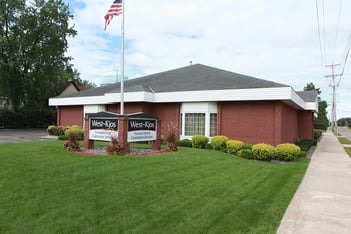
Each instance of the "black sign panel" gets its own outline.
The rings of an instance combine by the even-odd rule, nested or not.
[[[156,131],[156,120],[152,119],[129,119],[128,122],[128,131],[144,131],[142,130],[151,131]]]
[[[157,124],[156,119],[129,119],[128,122],[128,142],[148,141],[152,140],[156,140],[157,135],[156,132],[157,127],[156,124]]]
[[[117,131],[118,127],[118,120],[116,118],[112,119],[102,118],[91,118],[90,121],[90,129],[106,129],[113,130]]]

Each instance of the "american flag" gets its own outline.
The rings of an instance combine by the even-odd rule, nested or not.
[[[107,13],[104,18],[105,18],[105,31],[106,29],[106,28],[112,20],[113,18],[113,16],[117,16],[121,14],[122,14],[123,7],[122,0],[114,0],[113,4],[112,4],[107,12]]]

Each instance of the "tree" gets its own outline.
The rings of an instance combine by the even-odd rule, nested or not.
[[[326,130],[328,128],[329,124],[329,122],[327,116],[327,102],[320,99],[322,98],[318,97],[318,117],[315,121],[314,124],[314,128],[317,129],[322,129]],[[320,96],[321,92],[320,89],[315,87],[315,85],[311,82],[312,83],[308,83],[304,88],[304,91],[316,91]]]
[[[337,121],[337,125],[340,126],[347,126],[347,127],[351,126],[351,118],[347,117],[349,118],[342,118]]]
[[[74,81],[74,82],[80,86],[82,86],[91,88],[95,88],[98,86],[94,83],[86,80],[82,80],[80,77],[80,74],[76,69],[72,72],[74,73],[70,73],[71,77],[70,80]]]
[[[76,31],[69,25],[69,21],[72,17],[69,12],[68,6],[60,0],[0,0],[0,7],[0,93],[8,98],[13,110],[25,109],[36,110],[45,110],[47,107],[47,102],[48,98],[56,95],[61,91],[66,83],[68,75],[72,70],[70,62],[71,58],[64,55],[68,46],[67,37],[76,35]]]

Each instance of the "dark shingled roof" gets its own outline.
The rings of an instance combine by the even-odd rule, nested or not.
[[[306,102],[315,102],[317,97],[318,97],[318,93],[315,91],[297,91],[296,93]]]
[[[286,85],[252,77],[200,64],[190,65],[185,67],[163,72],[145,76],[140,78],[131,79],[124,82],[124,92],[133,92],[144,91],[160,93],[165,92],[192,91],[214,90],[237,89],[267,88],[284,87],[290,87]],[[120,85],[118,82],[117,84],[113,84],[83,91],[63,96],[61,97],[73,97],[96,96],[100,96],[106,93],[120,93]]]

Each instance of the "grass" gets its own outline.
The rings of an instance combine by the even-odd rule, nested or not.
[[[344,137],[337,137],[337,138],[341,144],[351,144],[351,141]]]
[[[351,157],[351,148],[349,147],[344,147],[345,150],[347,154]]]
[[[88,156],[64,152],[61,147],[62,142],[38,142],[0,145],[0,233],[275,233],[281,219],[306,170],[309,160],[304,158],[292,163],[278,164],[245,160],[220,152],[187,148],[181,148],[179,152],[149,157],[136,157],[128,156],[120,157]]]

